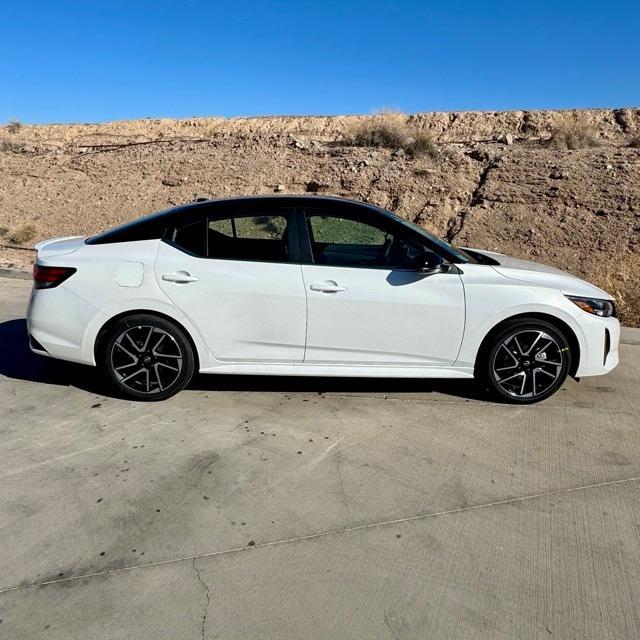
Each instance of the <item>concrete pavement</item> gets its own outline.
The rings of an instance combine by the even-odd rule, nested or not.
[[[608,376],[567,382],[563,390],[544,403],[527,408],[486,403],[468,383],[200,377],[189,389],[166,402],[148,405],[108,397],[88,370],[35,357],[27,351],[23,320],[30,283],[0,279],[0,605],[0,638],[243,638],[435,638],[637,638],[640,634],[640,408],[640,345],[623,345],[621,366]]]

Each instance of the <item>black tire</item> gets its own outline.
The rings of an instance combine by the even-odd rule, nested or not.
[[[112,325],[102,339],[98,355],[98,365],[117,394],[128,398],[145,401],[158,401],[171,397],[187,386],[192,378],[195,370],[195,360],[192,346],[184,331],[169,320],[149,314],[134,314],[120,319]]]
[[[543,400],[554,394],[565,381],[571,366],[571,353],[568,341],[564,334],[553,325],[543,320],[531,319],[519,319],[505,323],[502,329],[485,344],[479,356],[476,368],[476,378],[484,384],[495,398],[503,402],[515,404],[532,404]]]

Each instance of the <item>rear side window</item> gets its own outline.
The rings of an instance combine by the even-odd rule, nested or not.
[[[273,213],[266,212],[255,215],[251,213],[240,213],[227,217],[209,217],[203,216],[200,220],[188,222],[171,230],[166,238],[176,247],[192,255],[215,259],[269,262],[289,262],[289,213],[278,211]]]
[[[210,220],[208,227],[208,257],[222,259],[273,262],[287,262],[289,258],[288,253],[288,216],[278,213],[266,213],[259,215],[239,214],[229,218]]]
[[[173,231],[170,237],[171,242],[178,247],[195,256],[206,257],[206,219],[203,219],[177,227]]]

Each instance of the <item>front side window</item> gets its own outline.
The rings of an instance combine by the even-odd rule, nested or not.
[[[237,215],[232,217],[219,219],[210,219],[208,225],[208,257],[222,259],[274,262],[288,262],[288,217],[283,214],[275,214],[265,213],[260,215]]]
[[[307,226],[310,238],[312,255],[314,264],[336,266],[382,268],[408,268],[424,249],[398,227],[393,227],[384,220],[364,221],[324,211],[311,211],[307,214]]]

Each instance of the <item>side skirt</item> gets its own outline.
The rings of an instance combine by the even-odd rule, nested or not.
[[[303,364],[254,363],[226,364],[200,369],[200,373],[207,374],[267,375],[294,376],[345,377],[405,378],[422,378],[473,379],[473,367],[391,367],[369,366],[307,365]]]

